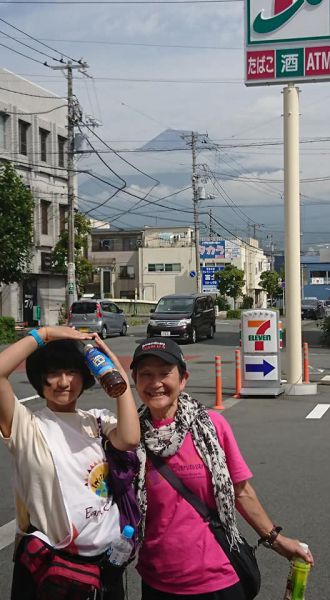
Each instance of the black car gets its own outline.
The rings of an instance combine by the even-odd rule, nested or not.
[[[325,314],[325,309],[324,304],[320,301],[316,299],[303,299],[301,303],[301,319],[310,319],[315,320],[319,319],[324,318]]]
[[[151,314],[147,330],[147,336],[169,337],[180,340],[195,343],[197,339],[203,336],[210,338],[214,337],[216,325],[215,324],[216,319],[214,302],[212,296],[200,294],[177,294],[161,297],[155,309],[150,311]]]

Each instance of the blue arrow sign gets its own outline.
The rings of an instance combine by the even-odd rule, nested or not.
[[[245,364],[246,373],[247,372],[262,372],[264,376],[268,375],[271,371],[275,369],[275,367],[265,360],[264,359],[262,363],[254,364]]]

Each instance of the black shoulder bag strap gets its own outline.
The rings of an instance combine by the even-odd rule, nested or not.
[[[190,490],[185,485],[176,475],[170,467],[158,456],[146,449],[147,455],[155,467],[168,482],[187,502],[191,504],[204,520],[214,527],[217,527],[218,536],[220,532],[221,532],[221,545],[224,551],[230,560],[230,550],[227,554],[227,548],[229,551],[229,544],[225,533],[219,521],[219,518],[216,512],[209,508]],[[217,535],[217,537],[220,544],[220,541]],[[222,541],[222,536],[223,538],[223,544]]]

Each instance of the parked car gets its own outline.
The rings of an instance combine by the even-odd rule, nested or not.
[[[312,298],[302,299],[301,304],[301,319],[310,319],[315,320],[323,318],[325,315],[325,307],[322,301]]]
[[[216,316],[214,302],[212,296],[200,294],[178,294],[161,297],[155,309],[152,309],[150,319],[147,330],[147,337],[159,336],[170,337],[180,340],[195,343],[199,337],[205,336],[209,338],[213,338],[216,330]]]
[[[324,306],[325,310],[325,316],[328,317],[330,316],[330,299],[326,299],[328,300],[325,300]]]
[[[87,332],[97,332],[103,340],[109,335],[114,333],[118,333],[123,336],[127,334],[127,326],[126,317],[123,311],[113,302],[107,299],[94,299],[84,298],[73,303],[69,314],[68,325],[75,328],[80,331]]]

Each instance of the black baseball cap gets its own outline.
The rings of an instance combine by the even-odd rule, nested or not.
[[[179,346],[176,342],[170,339],[160,338],[147,338],[140,343],[135,350],[130,367],[132,369],[136,368],[137,364],[146,356],[155,356],[170,364],[180,365],[186,371],[186,362]]]

